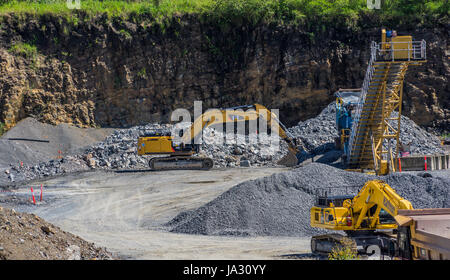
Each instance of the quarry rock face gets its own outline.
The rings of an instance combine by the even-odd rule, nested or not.
[[[192,109],[194,100],[203,100],[203,109],[260,103],[271,109],[280,109],[280,119],[289,126],[317,115],[334,99],[333,93],[340,88],[361,88],[369,57],[370,41],[379,41],[380,28],[363,28],[357,33],[327,27],[320,32],[311,33],[303,27],[244,24],[224,29],[218,25],[202,22],[193,15],[175,16],[166,27],[150,22],[135,23],[126,21],[106,20],[102,15],[95,19],[70,23],[65,19],[49,16],[19,18],[13,15],[2,16],[2,26],[0,32],[0,119],[9,129],[22,119],[30,116],[50,124],[68,123],[83,127],[127,127],[154,122],[167,122],[172,111],[178,108]],[[439,130],[448,130],[450,109],[449,78],[450,70],[447,53],[448,29],[439,27],[432,29],[398,30],[400,34],[412,34],[415,40],[426,39],[428,63],[408,69],[405,81],[403,113],[422,126],[434,127]],[[24,52],[14,51],[14,47],[21,43],[36,47],[35,51]]]

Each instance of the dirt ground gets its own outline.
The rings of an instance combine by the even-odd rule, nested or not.
[[[0,207],[0,260],[31,260],[44,259],[59,260],[104,259],[111,259],[112,255],[102,248],[98,248],[92,243],[87,242],[79,237],[64,231],[45,221],[41,218],[33,214],[24,213],[20,213],[13,210]]]
[[[0,193],[0,205],[24,212],[33,213],[66,231],[73,233],[98,246],[105,247],[116,256],[126,259],[261,259],[310,258],[309,238],[279,237],[248,237],[192,235],[171,233],[163,225],[181,212],[197,208],[212,200],[222,193],[240,182],[266,176],[285,170],[287,168],[234,168],[230,169],[203,171],[115,172],[105,172],[101,171],[80,173],[36,182],[11,190]],[[33,205],[30,201],[31,196],[30,187],[34,185],[35,195],[39,198],[40,184],[43,184],[43,201],[37,200],[37,205]]]

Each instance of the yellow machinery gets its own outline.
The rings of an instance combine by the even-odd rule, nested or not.
[[[369,248],[375,246],[379,248],[381,253],[392,255],[397,251],[396,238],[392,234],[392,230],[397,228],[397,224],[394,218],[401,209],[413,210],[411,203],[401,197],[387,184],[379,180],[373,180],[366,183],[356,196],[328,196],[326,195],[318,196],[315,206],[311,208],[310,217],[310,222],[312,227],[338,231],[344,231],[354,241],[360,252],[366,253]],[[312,237],[311,244],[311,249],[313,253],[330,253],[335,246],[340,243],[344,236],[339,234],[327,234]]]
[[[193,156],[200,151],[200,145],[197,139],[201,136],[201,132],[207,127],[232,123],[236,124],[241,123],[255,122],[262,118],[272,131],[277,131],[280,138],[287,142],[289,149],[289,153],[280,160],[277,164],[288,166],[293,166],[298,163],[297,154],[299,151],[295,142],[295,138],[290,135],[284,125],[280,122],[275,114],[263,106],[258,104],[249,105],[223,109],[209,110],[204,113],[195,120],[190,127],[185,130],[180,137],[179,141],[175,143],[175,137],[169,133],[155,133],[139,137],[138,142],[138,155],[169,155],[165,157],[153,157],[149,162],[149,166],[154,170],[177,169],[200,169],[207,170],[213,167],[213,160],[210,158]]]
[[[352,125],[350,133],[346,132],[346,137],[342,141],[347,141],[345,159],[349,169],[365,169],[374,170],[379,175],[387,174],[390,170],[395,171],[391,163],[399,154],[399,141],[404,78],[409,65],[420,65],[426,61],[426,41],[413,41],[411,36],[397,36],[396,32],[383,29],[380,43],[372,42],[370,59],[363,84],[361,88],[360,97],[352,116]],[[394,151],[390,149],[391,140],[395,142]],[[398,112],[397,116],[392,115],[394,111]],[[389,149],[385,148],[383,144],[388,144]]]
[[[386,29],[382,29],[382,34],[381,51],[390,55],[385,57],[386,59],[395,60],[404,60],[413,59],[414,57],[412,40],[412,36],[409,35],[405,36],[396,36],[396,31],[386,31]]]

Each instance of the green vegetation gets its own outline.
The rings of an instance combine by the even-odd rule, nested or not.
[[[15,55],[21,56],[25,58],[30,62],[30,67],[35,70],[38,66],[38,51],[36,46],[35,46],[33,42],[32,44],[24,42],[16,42],[12,44],[12,46],[7,50],[11,53]]]
[[[16,55],[20,55],[32,60],[33,61],[37,58],[37,54],[38,54],[36,46],[26,43],[22,42],[18,42],[16,43],[15,43],[10,47],[9,52],[10,52]]]
[[[357,255],[357,251],[355,243],[350,239],[346,237],[344,237],[339,244],[334,247],[328,257],[329,260],[354,260],[358,259]]]
[[[0,122],[0,136],[2,136],[6,131],[6,129],[4,123]]]
[[[144,67],[138,72],[138,76],[142,78],[146,78],[147,76],[146,72],[146,68]]]
[[[382,9],[367,9],[367,0],[130,0],[126,1],[110,0],[81,0],[81,10],[67,8],[66,0],[0,0],[0,14],[11,13],[28,13],[40,15],[51,13],[61,15],[65,15],[67,19],[77,25],[79,20],[77,16],[82,13],[91,16],[102,14],[107,14],[109,18],[117,17],[126,18],[131,17],[138,21],[142,17],[150,17],[161,23],[165,18],[169,18],[176,14],[198,14],[205,18],[212,19],[224,24],[231,23],[249,22],[254,24],[262,21],[267,22],[296,23],[327,22],[353,24],[361,19],[363,15],[378,15],[382,21],[399,24],[404,23],[410,23],[414,24],[442,19],[448,20],[450,1],[446,0],[381,0]]]
[[[131,39],[132,37],[132,35],[126,30],[122,29],[118,32],[121,34],[127,39]]]

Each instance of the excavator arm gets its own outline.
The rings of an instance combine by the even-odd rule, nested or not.
[[[172,169],[201,169],[206,170],[212,168],[213,164],[213,160],[209,158],[199,157],[192,156],[199,152],[201,133],[205,128],[230,123],[234,124],[239,123],[244,123],[244,131],[246,122],[256,122],[261,118],[267,121],[265,123],[260,121],[259,125],[270,125],[271,131],[277,131],[280,138],[288,143],[289,151],[282,159],[278,161],[278,164],[288,166],[294,166],[298,164],[297,154],[299,151],[296,144],[295,138],[290,135],[285,126],[279,120],[276,115],[263,106],[258,104],[249,105],[223,109],[216,109],[208,110],[200,116],[187,128],[174,135],[168,134],[149,134],[138,138],[138,155],[168,155],[168,157],[155,157],[149,160],[149,165],[153,170]],[[250,129],[258,127],[256,125],[248,128]]]
[[[194,120],[193,124],[188,128],[181,138],[181,142],[185,144],[190,143],[198,143],[198,139],[202,131],[207,127],[228,123],[234,123],[256,121],[261,118],[266,120],[272,131],[278,131],[279,137],[287,143],[289,151],[278,163],[279,164],[287,166],[294,166],[298,164],[297,154],[299,151],[295,138],[291,135],[275,114],[262,105],[258,104],[251,105],[222,109],[217,109],[209,110]],[[242,110],[247,108],[247,111]]]
[[[389,185],[382,181],[378,180],[374,180],[366,183],[357,196],[354,197],[352,201],[351,209],[354,214],[359,214],[354,226],[355,229],[359,229],[364,218],[370,217],[371,223],[369,224],[369,228],[375,228],[381,209],[382,209],[394,217],[398,214],[398,210],[412,210],[413,208],[410,202],[404,199],[395,192]],[[375,206],[375,211],[371,216],[369,211]]]

